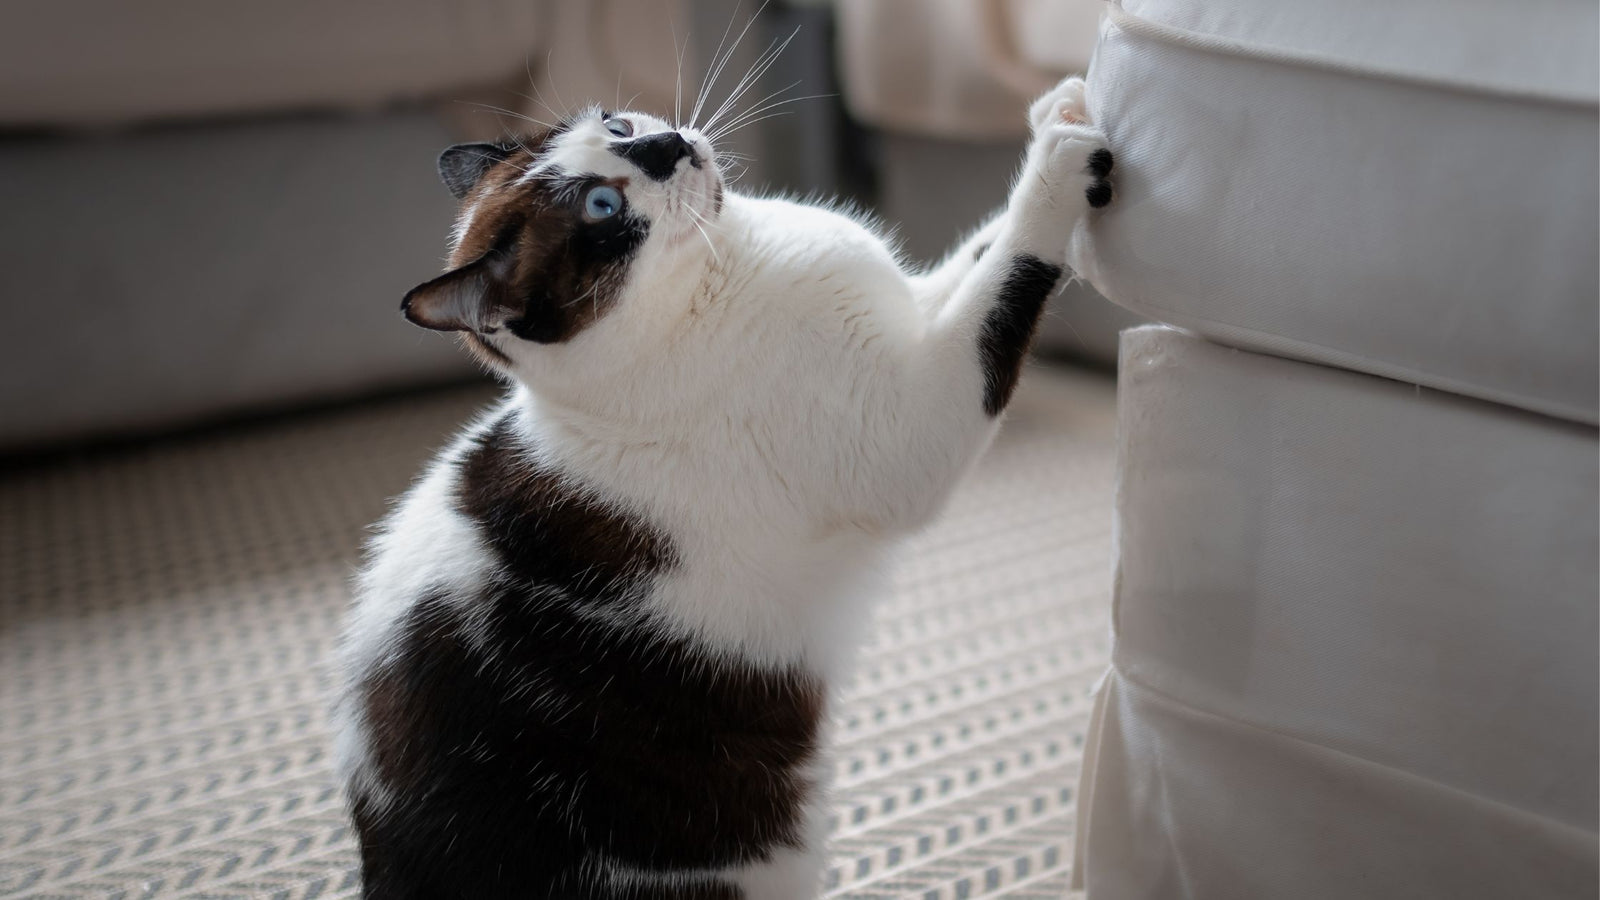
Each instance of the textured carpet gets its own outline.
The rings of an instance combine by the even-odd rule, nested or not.
[[[370,403],[21,468],[0,475],[0,897],[348,897],[357,894],[352,839],[330,771],[325,712],[328,656],[348,599],[348,579],[366,530],[434,448],[491,394],[475,388]],[[1077,775],[1091,687],[1107,658],[1114,385],[1101,377],[1039,368],[1029,373],[1003,433],[939,523],[907,549],[857,680],[840,709],[837,809],[828,894],[847,898],[1061,897],[1065,892]]]

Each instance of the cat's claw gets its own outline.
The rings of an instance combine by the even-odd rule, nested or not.
[[[1080,77],[1069,77],[1060,82],[1057,86],[1035,100],[1030,107],[1029,120],[1033,134],[1037,135],[1042,129],[1051,124],[1089,124],[1086,96],[1086,82]]]

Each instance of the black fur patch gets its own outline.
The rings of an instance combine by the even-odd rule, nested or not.
[[[986,386],[984,402],[985,410],[990,416],[997,416],[1008,404],[1020,375],[1020,370],[1046,300],[1053,292],[1062,272],[1062,268],[1030,255],[1022,255],[1015,258],[997,293],[995,303],[985,318],[979,341]]]
[[[441,180],[457,200],[463,199],[472,192],[485,173],[494,166],[508,157],[516,149],[514,145],[486,143],[454,144],[439,155],[436,166]]]
[[[514,576],[525,583],[558,587],[587,602],[597,602],[624,591],[638,579],[674,565],[674,551],[666,537],[638,519],[629,516],[535,463],[516,434],[509,414],[488,428],[462,462],[458,502],[463,512],[481,524],[482,532]]]
[[[648,224],[626,211],[601,222],[587,222],[579,215],[584,191],[599,180],[584,177],[545,191],[546,204],[522,231],[517,245],[518,269],[512,292],[522,300],[521,314],[507,321],[507,330],[522,339],[540,343],[554,343],[570,339],[605,313],[619,290],[632,257],[648,236]]]
[[[1114,155],[1107,149],[1101,148],[1094,151],[1089,157],[1088,164],[1089,171],[1098,178],[1104,178],[1110,173],[1114,164]]]
[[[609,862],[656,872],[717,869],[754,861],[800,841],[801,813],[812,788],[802,770],[817,751],[825,698],[820,684],[800,671],[763,671],[717,662],[681,639],[603,619],[595,610],[628,608],[648,575],[674,566],[674,551],[666,537],[534,464],[516,444],[509,420],[502,420],[468,453],[461,471],[461,510],[477,522],[506,566],[505,576],[472,598],[428,596],[405,616],[389,659],[362,682],[371,760],[396,802],[385,810],[358,792],[351,802],[361,846],[367,898],[695,898],[741,900],[736,884],[703,875],[675,888],[618,888],[599,875]]]
[[[1104,208],[1113,200],[1113,187],[1107,179],[1114,165],[1114,156],[1108,149],[1100,148],[1091,153],[1088,162],[1088,171],[1097,178],[1085,191],[1086,200],[1092,208]]]

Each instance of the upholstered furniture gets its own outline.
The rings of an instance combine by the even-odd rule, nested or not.
[[[1595,7],[1576,3],[1426,3],[1125,0],[1108,8],[1090,75],[1091,110],[1118,154],[1118,201],[1076,235],[1077,265],[1107,297],[1142,316],[1174,325],[1126,332],[1121,347],[1113,663],[1099,694],[1079,799],[1077,879],[1091,898],[1582,898],[1597,892],[1597,492],[1597,152]]]

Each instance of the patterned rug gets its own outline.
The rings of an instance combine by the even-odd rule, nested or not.
[[[326,728],[327,659],[349,596],[347,581],[367,529],[449,433],[492,395],[478,386],[239,426],[0,473],[0,898],[320,898],[358,895],[352,839],[330,771]],[[827,895],[840,898],[1062,897],[1073,835],[1073,802],[1091,686],[1106,662],[1115,387],[1102,377],[1039,367],[1028,375],[1001,437],[937,525],[907,548],[857,680],[840,711],[837,808]]]

